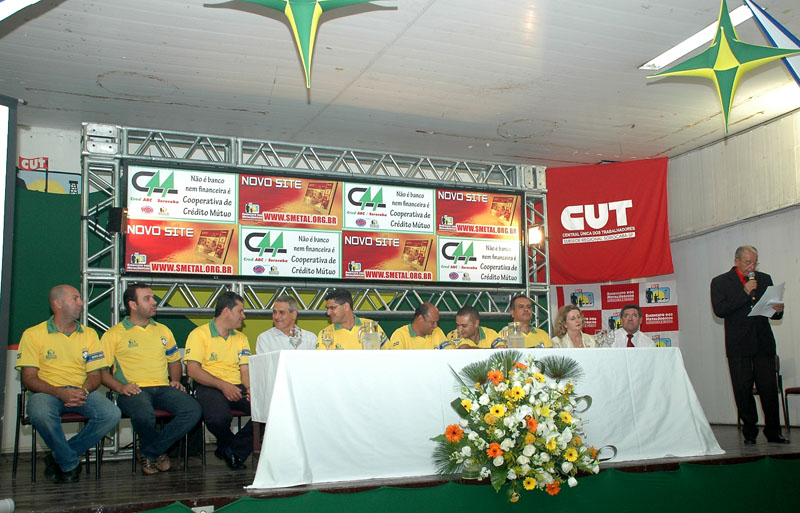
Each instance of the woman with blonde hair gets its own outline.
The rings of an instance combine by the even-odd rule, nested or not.
[[[558,310],[555,326],[554,336],[552,339],[553,346],[561,348],[594,348],[598,347],[595,337],[582,332],[584,321],[583,315],[578,307],[571,304],[562,307]]]

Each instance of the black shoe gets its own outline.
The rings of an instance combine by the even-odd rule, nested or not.
[[[225,462],[229,469],[234,470],[239,470],[246,469],[246,467],[241,459],[233,453],[227,454],[228,452],[218,447],[214,453],[217,458]]]
[[[79,463],[77,467],[71,471],[65,472],[61,472],[61,483],[73,483],[79,481],[81,470],[81,464]]]
[[[745,445],[755,445],[756,443],[756,438],[745,437],[744,442]]]
[[[769,443],[784,444],[789,444],[790,440],[785,438],[780,435],[776,435],[778,436],[770,437],[767,439]]]
[[[56,484],[62,483],[62,473],[59,467],[55,462],[53,456],[49,452],[45,458],[45,465],[44,474],[47,479],[52,482]]]

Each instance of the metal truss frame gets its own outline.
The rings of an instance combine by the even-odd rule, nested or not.
[[[371,182],[444,187],[524,193],[526,227],[538,226],[546,231],[544,168],[351,149],[255,140],[209,135],[84,123],[82,127],[82,158],[83,182],[81,242],[82,291],[85,308],[83,321],[104,331],[120,320],[121,293],[130,282],[146,280],[160,296],[159,316],[210,315],[218,295],[226,290],[234,290],[245,298],[247,315],[269,315],[275,298],[284,293],[297,298],[302,317],[324,317],[326,293],[343,282],[323,281],[256,280],[248,277],[181,278],[148,274],[145,278],[123,274],[121,266],[121,236],[104,225],[111,209],[123,207],[123,175],[128,164],[222,171],[324,177],[340,180],[362,180]],[[371,318],[409,318],[420,302],[429,301],[437,305],[443,318],[453,318],[459,307],[466,305],[475,306],[486,319],[508,319],[509,298],[518,292],[534,297],[534,320],[536,325],[549,331],[550,318],[548,309],[549,273],[546,238],[542,245],[526,245],[524,286],[474,287],[418,284],[408,285],[346,283],[347,289],[353,292],[356,313],[368,312]]]

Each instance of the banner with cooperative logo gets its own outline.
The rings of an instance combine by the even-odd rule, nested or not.
[[[522,282],[521,222],[522,195],[443,190],[246,173],[227,173],[130,166],[127,179],[126,271],[192,274],[227,274],[281,278],[464,282],[518,284]]]
[[[667,347],[679,345],[678,299],[675,280],[666,281],[646,281],[634,283],[592,284],[567,285],[553,287],[555,296],[553,303],[560,307],[566,304],[572,304],[579,307],[584,316],[584,332],[590,334],[603,330],[617,329],[622,327],[620,316],[621,308],[630,304],[638,305],[642,311],[640,330],[648,335],[659,346]]]
[[[241,226],[241,245],[240,249],[241,263],[240,274],[256,276],[290,277],[341,278],[341,233],[332,231],[317,231]]]
[[[565,168],[547,168],[548,194],[547,201],[551,284],[592,283],[623,280],[671,273],[673,269],[669,239],[666,174],[668,158]]]

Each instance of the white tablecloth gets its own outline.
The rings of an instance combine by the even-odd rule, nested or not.
[[[261,489],[325,482],[429,475],[436,474],[431,456],[434,445],[430,438],[443,432],[446,426],[459,420],[449,403],[458,395],[449,366],[458,371],[468,363],[490,357],[492,350],[422,351],[282,351],[250,357],[253,420],[266,422],[264,440],[255,478],[250,488]],[[679,348],[527,349],[539,358],[549,354],[565,354],[579,361],[586,375],[576,386],[576,395],[592,395],[592,407],[582,414],[588,444],[598,447],[613,443],[619,450],[615,461],[651,459],[672,456],[697,456],[722,453],[686,373]]]

